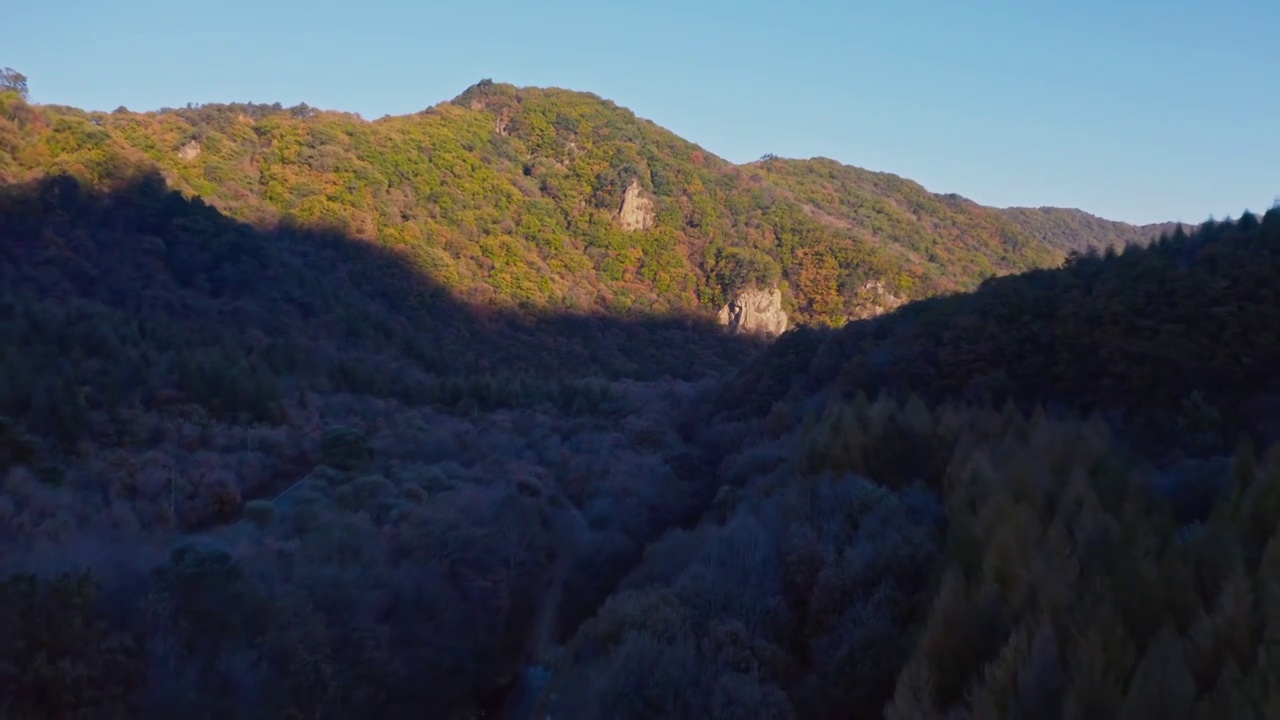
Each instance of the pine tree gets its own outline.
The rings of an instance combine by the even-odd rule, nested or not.
[[[1252,584],[1241,572],[1227,582],[1208,614],[1204,615],[1189,629],[1187,646],[1189,663],[1201,691],[1208,691],[1214,686],[1226,666],[1234,666],[1238,671],[1251,669],[1255,650],[1255,639],[1258,635],[1254,613]]]
[[[1147,649],[1130,683],[1120,715],[1121,720],[1192,720],[1196,698],[1195,680],[1187,664],[1183,644],[1172,627],[1166,624]]]
[[[1195,710],[1195,720],[1216,720],[1259,717],[1251,714],[1244,689],[1245,685],[1245,677],[1234,662],[1228,662],[1212,690],[1198,701]]]
[[[1086,605],[1078,618],[1067,651],[1067,670],[1070,677],[1067,705],[1083,719],[1116,717],[1124,701],[1126,684],[1135,663],[1135,649],[1123,624],[1112,606],[1111,593],[1105,581],[1099,580],[1079,589],[1079,593]]]
[[[899,677],[894,696],[886,709],[884,716],[886,720],[943,720],[943,715],[934,705],[934,685],[927,665],[921,662],[912,662],[907,665]]]
[[[1013,632],[999,652],[981,671],[980,676],[967,698],[974,718],[1003,718],[1012,717],[1010,713],[1018,691],[1019,675],[1031,656],[1031,639],[1028,624],[1024,623]]]
[[[1042,621],[1039,625],[1027,658],[1018,669],[1018,678],[1008,717],[1012,720],[1018,719],[1033,720],[1052,720],[1061,716],[1066,680],[1058,640],[1050,624]]]

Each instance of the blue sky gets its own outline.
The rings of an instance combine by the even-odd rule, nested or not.
[[[375,116],[412,112],[453,97],[479,79],[591,91],[615,101],[730,160],[744,163],[767,152],[790,157],[821,156],[910,178],[937,192],[956,192],[988,205],[1069,206],[1131,222],[1191,221],[1265,211],[1280,193],[1280,94],[1269,88],[1280,78],[1280,4],[1271,0],[1075,0],[1049,3],[1024,0],[918,0],[773,2],[514,0],[480,2],[281,0],[113,0],[8,0],[0,30],[0,61],[29,75],[33,101],[109,110],[121,105],[137,110],[217,101],[300,102]]]

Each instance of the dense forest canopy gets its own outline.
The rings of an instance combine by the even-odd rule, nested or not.
[[[820,718],[1268,718],[1280,715],[1280,666],[1270,642],[1280,629],[1280,209],[1202,225],[1136,228],[1054,208],[998,210],[828,160],[767,159],[736,167],[592,94],[484,83],[420,114],[374,120],[303,106],[234,104],[106,114],[29,103],[25,76],[5,70],[0,88],[0,716],[6,718]],[[798,326],[772,342],[719,329],[712,312],[739,288],[778,285]]]

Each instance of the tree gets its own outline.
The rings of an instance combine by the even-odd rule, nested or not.
[[[98,718],[137,717],[131,705],[132,695],[145,679],[141,647],[134,636],[112,629],[99,608],[100,586],[88,570],[41,579],[31,574],[14,574],[0,581],[0,688],[0,717]]]
[[[29,96],[28,81],[26,76],[9,67],[5,67],[0,73],[0,92],[17,92],[23,100],[27,100]]]
[[[1196,686],[1193,676],[1187,665],[1183,644],[1174,628],[1166,626],[1150,645],[1133,678],[1121,714],[1122,718],[1190,718],[1195,706]]]

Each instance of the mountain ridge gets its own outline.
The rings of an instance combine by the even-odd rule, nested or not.
[[[1191,232],[1201,225],[1174,221],[1138,225],[1110,220],[1080,209],[1048,206],[1032,207],[1015,206],[998,209],[1008,218],[1047,243],[1066,251],[1084,252],[1093,249],[1104,250],[1109,247],[1119,250],[1130,244],[1145,245],[1165,234],[1171,234],[1180,228],[1185,232]]]
[[[519,87],[485,80],[417,113],[366,120],[352,113],[297,106],[220,103],[144,112],[89,112],[63,106],[31,105],[12,95],[0,107],[9,127],[0,127],[0,182],[25,180],[64,171],[98,184],[156,168],[172,186],[244,221],[268,225],[282,221],[324,227],[400,249],[449,289],[472,301],[537,311],[680,312],[711,316],[738,292],[750,286],[778,286],[794,322],[835,325],[882,312],[903,302],[972,288],[990,276],[1060,264],[1067,252],[993,209],[931,193],[915,182],[819,158],[799,161],[772,159],[737,165],[595,93],[555,88]],[[620,213],[628,195],[645,210],[624,225]],[[1057,233],[1077,237],[1058,221]]]

